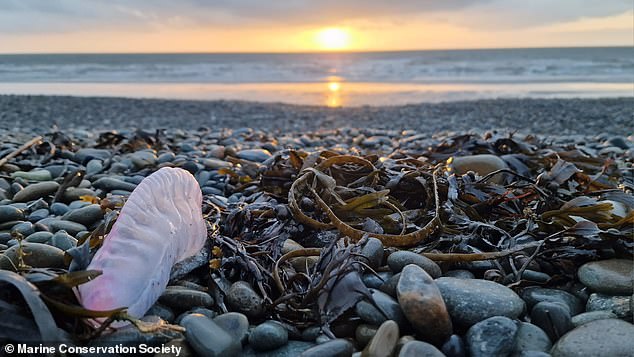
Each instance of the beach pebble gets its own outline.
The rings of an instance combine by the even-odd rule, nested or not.
[[[378,289],[387,281],[394,275],[390,272],[379,272],[375,274],[371,273],[366,273],[362,275],[362,280],[366,287],[371,288]]]
[[[572,317],[571,321],[574,327],[577,327],[589,322],[602,319],[618,318],[613,312],[609,311],[601,310],[596,311],[592,311],[579,314]]]
[[[445,355],[434,346],[428,343],[420,341],[411,341],[405,344],[404,344],[399,353],[397,357],[419,357],[423,356],[428,357],[444,357]]]
[[[25,217],[23,210],[11,205],[0,205],[0,223],[6,222],[23,220]]]
[[[350,357],[354,351],[354,347],[352,343],[344,339],[335,339],[323,343],[305,350],[298,356],[303,357],[323,357],[327,356],[331,357]]]
[[[356,327],[355,334],[356,343],[362,348],[366,346],[375,335],[378,327],[374,325],[361,324]]]
[[[369,356],[391,356],[396,346],[399,336],[399,328],[395,321],[389,320],[381,324],[377,330],[375,335],[365,348],[362,355]]]
[[[23,189],[16,193],[12,199],[16,202],[26,202],[38,199],[54,193],[58,190],[59,186],[58,182],[50,181],[41,182],[32,184],[27,186]]]
[[[266,160],[271,157],[271,153],[267,150],[261,149],[248,149],[246,150],[242,150],[236,153],[237,157],[244,160],[258,162],[262,162]]]
[[[129,157],[136,169],[143,169],[143,168],[156,165],[158,159],[154,152],[147,151],[143,149],[142,151],[138,151],[130,155]]]
[[[48,208],[42,208],[36,210],[29,214],[27,218],[30,222],[34,223],[49,216],[50,213]]]
[[[81,164],[91,159],[96,159],[105,160],[111,157],[112,153],[108,150],[102,149],[86,148],[82,148],[74,153],[74,161],[75,161]]]
[[[479,155],[475,155],[460,157],[454,157],[450,165],[457,175],[463,175],[470,171],[472,171],[482,176],[484,176],[495,171],[508,168],[507,164],[499,156],[488,154],[483,154]],[[502,182],[504,174],[498,174],[490,179],[491,182],[498,183]]]
[[[288,332],[281,324],[275,321],[268,321],[259,325],[252,330],[248,338],[249,344],[252,348],[258,351],[266,351],[278,348],[278,347],[282,346],[288,342]]]
[[[242,350],[240,341],[236,340],[227,332],[210,319],[202,314],[191,314],[184,317],[180,324],[186,328],[185,336],[189,344],[199,355],[212,357],[221,356],[236,356],[240,355]]]
[[[634,349],[634,325],[619,319],[601,319],[584,324],[576,328],[560,338],[550,351],[553,357],[584,356],[631,356]]]
[[[407,264],[415,264],[423,269],[433,278],[439,278],[442,274],[440,267],[434,261],[419,254],[404,250],[395,252],[389,255],[387,259],[387,264],[394,273],[399,273]]]
[[[515,337],[513,350],[512,351],[513,355],[519,355],[524,352],[529,351],[549,352],[552,346],[551,340],[545,332],[537,326],[533,324],[525,322],[520,322]]]
[[[54,202],[50,207],[50,211],[53,215],[57,215],[60,216],[68,212],[69,208],[66,204],[58,202]]]
[[[211,170],[217,170],[221,168],[231,168],[233,165],[229,162],[220,159],[214,158],[201,158],[203,159],[199,159],[199,161],[206,169]]]
[[[61,218],[70,221],[76,222],[88,227],[92,225],[99,220],[103,218],[104,213],[99,204],[89,204],[87,206],[70,211]]]
[[[27,242],[38,243],[44,243],[48,242],[53,235],[53,233],[45,231],[39,231],[33,233],[25,238],[26,243]]]
[[[455,325],[466,327],[493,316],[505,316],[511,318],[517,318],[522,314],[525,308],[525,303],[515,292],[503,285],[490,281],[478,279],[460,279],[448,277],[442,277],[435,280],[440,291],[450,316]]]
[[[383,261],[383,246],[382,242],[378,239],[374,238],[369,238],[367,242],[363,246],[361,250],[361,255],[367,258],[367,263],[371,268],[376,269],[380,267]]]
[[[146,312],[146,316],[148,316],[152,315],[157,316],[164,320],[169,322],[173,322],[175,317],[175,315],[173,311],[167,307],[157,302]]]
[[[51,237],[48,243],[51,245],[56,247],[64,251],[76,247],[78,242],[77,239],[72,236],[70,236],[67,232],[63,230],[59,230]]]
[[[459,335],[454,334],[449,337],[441,347],[441,351],[448,357],[464,357],[467,355],[466,348],[464,341]]]
[[[464,279],[474,279],[475,277],[473,273],[467,270],[459,269],[455,270],[450,270],[443,274],[444,277],[450,277]]]
[[[23,259],[25,264],[35,268],[64,268],[64,252],[58,248],[45,244],[38,243],[22,242],[21,246],[24,254]],[[14,266],[17,267],[18,263],[18,245],[14,245],[5,251],[1,257],[0,255],[0,269],[10,270],[14,270]]]
[[[587,263],[580,267],[578,271],[579,280],[593,291],[600,293],[612,295],[624,295],[634,293],[634,262],[630,259],[610,259],[608,260],[596,261]]]
[[[248,283],[242,281],[234,282],[229,289],[226,296],[228,304],[235,310],[244,314],[250,318],[258,318],[264,311],[263,300],[251,287]]]
[[[367,323],[378,326],[387,320],[394,320],[401,328],[405,328],[407,325],[407,321],[397,301],[392,297],[376,289],[370,289],[372,295],[373,303],[363,300],[358,302],[355,307],[355,311],[360,318]]]
[[[422,268],[413,264],[404,267],[401,273],[396,289],[399,304],[404,314],[414,328],[416,332],[423,340],[427,340],[435,343],[440,343],[452,334],[452,323],[440,291],[431,276]]]
[[[93,182],[93,186],[101,189],[107,191],[120,190],[129,191],[133,191],[137,185],[132,183],[126,182],[115,178],[109,177],[103,177]]]
[[[97,196],[96,192],[91,189],[87,188],[69,188],[64,192],[63,197],[63,201],[66,202],[71,202],[75,201],[80,200],[82,196],[87,196],[92,197]]]
[[[569,309],[565,306],[559,303],[543,301],[538,303],[533,307],[530,315],[532,323],[542,329],[549,337],[552,341],[556,341],[567,332],[573,328]]]
[[[243,314],[236,312],[228,312],[223,314],[216,316],[213,320],[216,324],[222,328],[232,336],[235,340],[240,341],[243,345],[246,341],[248,336],[249,324],[247,317]]]
[[[632,321],[632,296],[613,296],[595,293],[592,293],[585,307],[587,312],[594,311],[609,311],[615,314],[619,318],[624,319],[628,321]]]
[[[179,287],[173,287],[165,290],[159,298],[159,302],[178,311],[185,311],[197,307],[208,307],[213,306],[214,300],[208,293],[200,291]]]
[[[568,308],[571,316],[580,313],[584,310],[582,301],[574,295],[564,290],[535,287],[530,287],[525,289],[521,292],[521,296],[526,303],[529,309],[530,309],[539,302],[549,302],[560,303]]]
[[[24,237],[29,235],[35,232],[34,228],[33,223],[29,222],[22,222],[15,225],[11,228],[11,231],[17,233],[21,234]]]
[[[51,231],[55,232],[61,230],[65,230],[69,234],[75,236],[82,231],[87,231],[87,228],[83,225],[79,223],[65,220],[57,219],[53,219],[47,223],[47,225]]]
[[[16,178],[18,177],[26,180],[37,181],[49,181],[53,179],[52,175],[50,171],[44,170],[38,169],[40,170],[27,171],[29,172],[22,171],[18,171],[11,173],[11,177]]]
[[[96,159],[91,159],[86,165],[86,176],[90,177],[91,176],[102,172],[103,168],[103,164],[102,160]]]
[[[494,316],[479,322],[470,327],[466,335],[466,341],[471,357],[508,356],[513,348],[514,339],[518,329],[516,322],[504,316]]]

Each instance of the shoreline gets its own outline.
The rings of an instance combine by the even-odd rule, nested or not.
[[[303,132],[351,127],[388,130],[416,130],[422,133],[455,132],[481,132],[489,130],[504,130],[543,135],[594,135],[601,134],[629,136],[632,132],[631,119],[634,113],[634,98],[627,97],[590,99],[494,99],[385,106],[334,107],[226,100],[205,101],[190,100],[138,99],[134,98],[12,95],[0,95],[0,129],[11,132],[49,132],[55,125],[60,129],[110,130],[136,128],[147,130],[163,128],[175,128],[189,130],[207,127],[215,130],[221,128],[234,129],[248,127],[274,132]]]

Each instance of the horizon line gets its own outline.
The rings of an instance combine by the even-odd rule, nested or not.
[[[155,51],[139,52],[31,52],[27,51],[23,52],[0,52],[0,56],[23,55],[133,55],[156,55],[201,54],[216,54],[239,55],[276,54],[356,54],[379,53],[421,52],[460,51],[469,51],[478,50],[483,51],[506,50],[560,49],[589,49],[594,48],[598,49],[605,48],[629,48],[634,49],[630,44],[625,45],[587,46],[538,46],[516,47],[490,47],[440,48],[418,49],[400,49],[378,50],[317,50],[295,51],[195,51],[153,52]]]

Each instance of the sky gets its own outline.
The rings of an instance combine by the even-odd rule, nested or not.
[[[292,52],[337,50],[366,51],[434,49],[587,46],[634,46],[634,0],[290,0],[0,0],[0,53],[137,52]]]

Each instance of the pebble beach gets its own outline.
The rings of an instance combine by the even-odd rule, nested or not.
[[[47,301],[47,313],[64,339],[78,346],[178,346],[181,356],[628,356],[634,349],[634,264],[632,254],[634,131],[634,98],[572,99],[506,99],[376,107],[333,108],[273,103],[0,95],[0,270],[16,271],[50,298],[76,305],[71,293],[55,295],[44,276],[83,270],[77,251],[113,220],[119,207],[144,178],[162,167],[176,167],[191,173],[200,186],[211,229],[204,250],[172,267],[168,286],[141,320],[162,327],[147,332],[130,325],[91,335],[78,317]],[[288,202],[295,181],[304,175],[312,157],[320,163],[337,156],[357,156],[370,163],[378,179],[347,162],[340,171],[324,169],[348,204],[360,193],[391,191],[405,194],[389,196],[401,215],[391,221],[371,215],[361,218],[332,202],[334,214],[368,236],[347,241],[340,226],[308,225]],[[0,289],[0,306],[7,312],[0,325],[20,332],[0,332],[0,341],[26,341],[25,336],[44,336],[40,325],[29,312],[16,289]],[[423,242],[399,248],[380,239],[380,234],[414,232],[434,218],[442,223]],[[331,306],[342,289],[337,283],[318,282],[337,266],[346,266],[339,273],[364,292],[357,297],[339,297],[342,306]],[[300,210],[315,221],[332,223],[308,188],[297,197]],[[497,257],[457,262],[423,254],[504,254]],[[325,252],[343,253],[341,265]],[[419,187],[402,178],[418,175]],[[156,356],[176,355],[171,350],[157,351]],[[320,298],[308,303],[312,288]],[[456,212],[464,212],[465,221],[458,220]],[[319,249],[319,254],[299,254]]]

